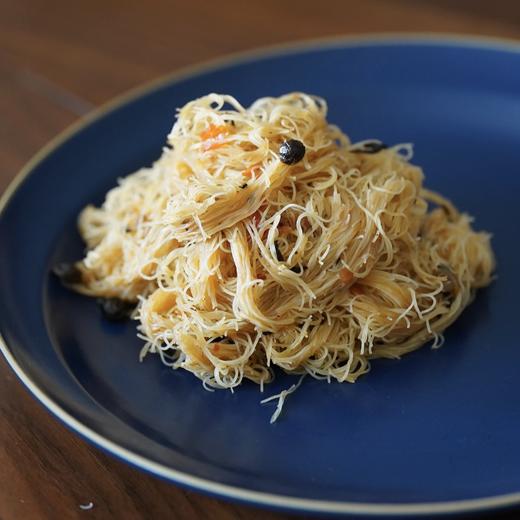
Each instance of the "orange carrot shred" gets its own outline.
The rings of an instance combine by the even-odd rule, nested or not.
[[[339,272],[339,277],[342,283],[346,284],[350,283],[353,279],[353,274],[350,270],[346,268],[342,268]]]
[[[205,143],[203,146],[204,151],[213,150],[223,146],[227,143],[223,142],[220,142],[216,141],[218,142],[209,143]]]
[[[217,137],[229,133],[229,130],[226,126],[222,125],[217,126],[217,125],[210,124],[208,128],[202,132],[200,134],[201,139],[204,140]]]
[[[255,170],[260,168],[256,165],[254,166],[253,166],[244,171],[243,174],[246,178],[252,178],[253,175]]]

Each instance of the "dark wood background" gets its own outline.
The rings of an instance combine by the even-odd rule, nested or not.
[[[129,88],[183,66],[233,51],[302,38],[383,31],[437,31],[520,38],[520,1],[446,0],[375,0],[353,1],[262,0],[251,4],[246,1],[162,0],[0,0],[0,192],[4,189],[23,164],[47,141],[83,114]],[[255,519],[280,520],[289,516],[231,504],[182,490],[131,468],[88,445],[50,416],[24,389],[2,359],[0,363],[0,520],[93,518],[98,519]],[[82,511],[79,504],[94,503],[92,510]]]

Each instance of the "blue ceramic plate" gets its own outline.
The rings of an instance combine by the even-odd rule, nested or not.
[[[461,512],[520,504],[520,342],[518,333],[519,247],[516,212],[520,190],[520,46],[514,43],[421,37],[380,37],[308,43],[220,60],[161,81],[98,111],[49,146],[25,169],[3,199],[0,223],[0,324],[4,355],[20,378],[46,407],[78,433],[128,462],[177,483],[220,496],[275,507],[314,512],[384,514]],[[153,356],[139,364],[140,341],[136,336],[134,323],[110,324],[102,320],[94,301],[63,289],[48,273],[55,262],[80,258],[83,247],[74,224],[79,210],[89,202],[99,203],[116,179],[152,162],[160,153],[177,107],[210,91],[230,93],[246,104],[261,96],[277,95],[298,89],[322,96],[329,101],[331,121],[340,125],[354,140],[377,137],[388,143],[415,142],[415,162],[424,167],[428,186],[449,196],[462,208],[476,216],[476,227],[493,231],[499,277],[448,331],[443,349],[424,348],[398,361],[374,361],[372,372],[354,384],[331,384],[307,379],[274,425],[268,424],[273,407],[261,405],[257,386],[248,383],[235,392],[206,392],[192,374],[167,369]],[[267,391],[267,396],[289,386],[294,379],[282,375]]]

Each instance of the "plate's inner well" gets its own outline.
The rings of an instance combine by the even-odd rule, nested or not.
[[[190,475],[253,490],[312,499],[373,503],[410,503],[470,499],[514,492],[520,490],[520,450],[516,439],[520,420],[518,367],[520,363],[516,299],[520,286],[516,265],[519,251],[514,214],[520,179],[516,172],[520,163],[520,53],[436,44],[380,44],[306,51],[227,66],[155,90],[89,124],[36,165],[4,210],[0,225],[0,239],[4,253],[0,258],[0,330],[20,366],[62,409],[105,438],[145,458]],[[103,321],[94,301],[68,291],[47,275],[54,262],[81,258],[83,246],[75,229],[75,216],[87,202],[101,202],[103,193],[121,177],[158,158],[176,107],[210,91],[229,92],[245,104],[261,96],[276,95],[298,89],[319,95],[329,100],[329,118],[354,139],[377,138],[389,143],[414,142],[415,162],[424,168],[427,186],[446,194],[461,208],[477,217],[476,228],[491,230],[498,263],[498,277],[447,332],[445,347],[434,351],[426,347],[398,361],[375,361],[371,372],[353,385],[321,382],[307,378],[299,390],[288,398],[283,414],[275,425],[268,424],[274,405],[259,405],[261,399],[291,385],[296,379],[282,375],[260,395],[257,385],[246,383],[236,392],[207,392],[191,374],[167,369],[152,355],[139,364],[138,356],[142,343],[136,336],[135,323],[115,324]]]

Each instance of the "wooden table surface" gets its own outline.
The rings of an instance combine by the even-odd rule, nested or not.
[[[0,193],[29,158],[52,137],[83,114],[129,88],[180,67],[223,54],[252,47],[310,37],[383,31],[429,31],[467,33],[520,39],[520,1],[446,0],[408,0],[320,1],[264,0],[250,4],[244,0],[209,2],[202,0],[104,0],[0,0]],[[290,516],[232,504],[183,490],[133,469],[90,446],[55,420],[28,393],[2,359],[0,363],[0,520],[37,519],[113,518],[130,519],[282,519]],[[85,511],[78,506],[93,502],[93,509]]]

